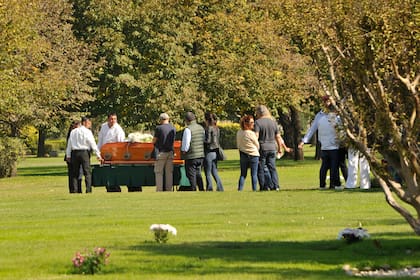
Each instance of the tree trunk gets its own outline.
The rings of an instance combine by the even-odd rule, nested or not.
[[[8,177],[15,177],[17,174],[17,161],[16,161],[12,163],[11,164],[10,169],[10,173]]]
[[[300,143],[301,137],[300,133],[301,129],[300,120],[298,112],[296,108],[290,105],[288,113],[284,112],[281,108],[277,108],[279,116],[279,122],[282,126],[284,131],[283,138],[287,146],[293,148],[293,151],[290,156],[295,160],[303,160],[304,157],[302,149],[298,149],[298,144]]]
[[[291,115],[292,132],[293,138],[293,145],[288,147],[292,147],[294,151],[294,160],[303,160],[304,158],[303,149],[299,149],[298,146],[301,140],[301,129],[302,131],[301,123],[299,115],[299,113],[295,107],[292,106],[290,107]]]
[[[46,132],[45,128],[39,128],[38,131],[38,138],[37,153],[37,157],[44,157],[45,155],[45,148]]]
[[[14,124],[16,123],[11,123],[10,126],[11,130],[10,131],[10,135],[8,136],[13,137],[19,137],[20,135],[20,133],[18,125]]]

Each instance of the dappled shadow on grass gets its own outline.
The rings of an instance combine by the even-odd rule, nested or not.
[[[19,168],[18,171],[18,176],[67,176],[67,167],[65,166],[53,166],[47,167],[44,166],[40,167],[29,167]]]
[[[130,252],[140,251],[155,255],[159,255],[163,257],[181,257],[186,260],[174,267],[170,266],[159,266],[159,272],[171,274],[179,273],[211,275],[219,273],[232,275],[245,273],[257,275],[270,274],[280,274],[288,279],[287,275],[299,278],[309,274],[323,276],[343,275],[342,265],[347,263],[354,264],[373,263],[394,265],[411,263],[414,267],[420,265],[420,242],[414,238],[410,239],[411,235],[407,233],[407,239],[401,240],[366,240],[352,244],[337,240],[295,242],[291,241],[231,242],[196,242],[177,244],[159,244],[152,242],[147,242],[126,248]],[[205,264],[215,262],[219,265],[210,266]],[[393,259],[394,264],[389,263],[389,258]],[[150,274],[157,267],[151,269]],[[328,265],[331,269],[325,269]],[[408,248],[411,253],[407,254]]]

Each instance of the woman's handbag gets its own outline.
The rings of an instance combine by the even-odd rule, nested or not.
[[[217,160],[221,161],[226,160],[226,156],[223,149],[220,147],[216,150]]]

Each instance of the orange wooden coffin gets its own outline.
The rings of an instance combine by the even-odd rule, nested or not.
[[[101,154],[105,161],[105,163],[117,164],[130,163],[154,163],[155,159],[152,158],[152,154],[154,146],[153,143],[121,142],[117,142],[113,143],[109,143],[105,144],[101,147]],[[174,142],[174,164],[183,164],[184,162],[181,158],[181,154],[180,150],[181,146],[181,141],[178,140]]]

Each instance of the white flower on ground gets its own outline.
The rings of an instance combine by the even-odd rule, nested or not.
[[[166,243],[166,242],[168,239],[168,233],[172,233],[170,234],[175,235],[177,234],[177,232],[176,228],[168,224],[153,224],[150,226],[150,230],[155,233],[154,234],[156,242],[161,243]]]
[[[169,224],[152,224],[150,228],[151,231],[167,231],[174,235],[178,234],[177,233],[177,229]]]
[[[342,240],[340,239],[345,239],[346,241],[350,243],[352,242],[359,241],[365,238],[369,238],[370,236],[367,231],[367,230],[360,227],[358,228],[353,229],[351,228],[346,228],[340,231],[338,235],[337,239]]]

